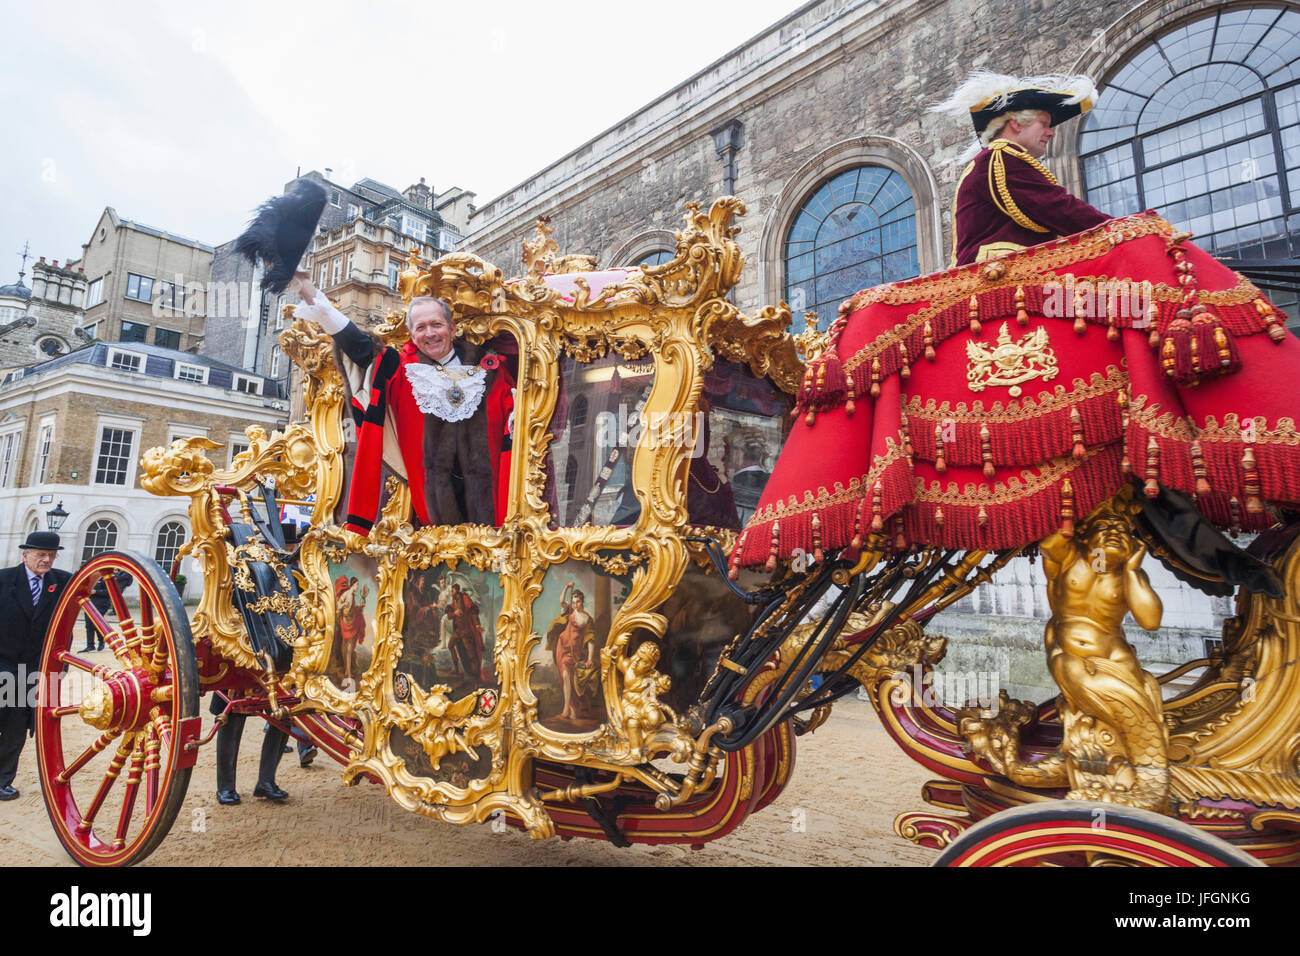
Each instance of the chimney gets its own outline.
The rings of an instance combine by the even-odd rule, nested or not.
[[[331,178],[332,174],[332,168],[326,166],[325,171],[325,177],[327,180]]]

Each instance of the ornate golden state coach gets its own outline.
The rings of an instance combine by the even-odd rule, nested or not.
[[[101,554],[78,571],[54,617],[42,670],[66,677],[43,688],[37,718],[40,770],[51,821],[68,852],[83,865],[129,865],[155,849],[178,813],[203,737],[198,699],[212,692],[222,714],[253,713],[306,736],[341,764],[344,783],[375,780],[404,808],[449,823],[483,822],[497,814],[536,837],[587,836],[619,843],[703,843],[725,835],[780,794],[792,772],[796,738],[822,724],[836,700],[863,687],[902,749],[940,775],[922,794],[939,811],[904,814],[895,826],[902,837],[945,849],[944,862],[985,865],[1046,861],[1226,864],[1292,861],[1300,849],[1300,792],[1295,751],[1297,626],[1295,549],[1290,531],[1268,531],[1261,553],[1287,586],[1283,598],[1244,595],[1216,659],[1189,663],[1161,680],[1201,669],[1193,689],[1165,702],[1125,659],[1062,677],[1063,701],[950,711],[924,693],[946,644],[927,624],[1026,549],[983,544],[975,511],[963,547],[918,533],[877,483],[842,489],[848,512],[812,511],[804,547],[759,547],[759,560],[744,560],[742,533],[781,537],[761,488],[793,423],[837,413],[807,396],[844,330],[790,337],[785,304],[746,317],[727,298],[743,267],[732,221],[745,207],[728,197],[706,212],[690,205],[674,258],[662,265],[600,271],[590,257],[560,256],[543,223],[525,248],[523,276],[513,278],[469,253],[411,265],[399,282],[404,299],[431,294],[452,303],[460,337],[489,346],[517,382],[504,518],[499,525],[413,526],[407,486],[390,476],[379,521],[365,539],[341,527],[354,445],[347,392],[328,334],[297,318],[280,343],[303,372],[308,418],[272,435],[249,428],[250,447],[222,471],[204,456],[212,443],[193,437],[144,453],[144,485],[155,494],[189,496],[191,536],[183,550],[203,565],[204,593],[191,616],[157,564],[129,553]],[[1067,534],[1040,546],[1060,568],[1118,535],[1201,580],[1214,576],[1141,519],[1140,492],[1097,498],[1082,478]],[[72,629],[84,613],[104,636],[115,663],[94,665],[72,651]],[[970,310],[1005,277],[986,271],[935,286]],[[1161,712],[1159,729],[1129,718],[1135,686]],[[868,363],[859,403],[892,386]],[[94,610],[89,591],[102,579],[113,603],[112,620]],[[407,338],[402,315],[374,331],[390,344]],[[311,516],[304,534],[285,535],[284,509]],[[114,574],[124,570],[139,588],[129,604]],[[1285,525],[1290,513],[1277,507],[1255,526]],[[1140,548],[1127,548],[1124,573],[1139,574]],[[1012,323],[1023,293],[1004,295]],[[1150,732],[1139,755],[1131,727]],[[1004,348],[984,365],[1014,364]]]

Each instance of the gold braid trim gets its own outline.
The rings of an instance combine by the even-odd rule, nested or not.
[[[1044,389],[1037,396],[1004,402],[996,400],[987,408],[981,400],[975,400],[968,406],[966,402],[957,402],[955,407],[947,400],[940,402],[936,398],[923,399],[920,395],[908,396],[905,392],[903,407],[909,422],[915,421],[930,425],[947,420],[964,423],[1012,424],[1033,417],[1038,417],[1119,390],[1128,384],[1128,373],[1113,365],[1108,365],[1105,374],[1093,371],[1088,382],[1079,377],[1073,378],[1072,389],[1060,383],[1051,391]]]
[[[994,140],[990,147],[992,151],[989,166],[990,192],[995,205],[1018,225],[1038,233],[1047,233],[1051,230],[1036,223],[1021,211],[1014,201],[1007,185],[1004,152],[1008,152],[1013,156],[1025,162],[1042,175],[1054,186],[1060,185],[1050,171],[1021,147],[1006,140]]]
[[[875,483],[886,470],[896,462],[904,458],[904,450],[894,436],[886,437],[886,453],[876,457],[866,475],[850,479],[848,487],[839,482],[834,482],[834,492],[830,492],[822,485],[815,494],[809,490],[805,491],[802,503],[794,493],[786,499],[773,502],[750,517],[747,527],[774,520],[784,521],[791,515],[824,509],[849,501],[860,499],[868,495]]]

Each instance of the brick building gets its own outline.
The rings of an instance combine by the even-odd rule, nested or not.
[[[98,342],[66,355],[8,373],[0,387],[0,552],[11,557],[29,532],[45,526],[44,513],[60,500],[70,515],[62,531],[66,551],[59,564],[70,569],[101,550],[129,548],[154,557],[167,567],[188,534],[187,499],[159,498],[143,490],[138,482],[141,452],[181,437],[207,437],[222,446],[206,454],[220,468],[247,446],[245,426],[258,423],[269,432],[285,423],[287,403],[273,397],[274,382],[209,358],[147,344]],[[182,569],[194,581],[201,575],[196,565]]]
[[[99,340],[154,344],[167,349],[196,350],[203,338],[207,286],[211,275],[213,247],[120,217],[112,207],[106,207],[87,242],[83,244],[81,260],[67,264],[83,271],[87,279],[84,328]]]

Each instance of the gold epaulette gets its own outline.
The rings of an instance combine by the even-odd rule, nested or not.
[[[1009,141],[999,139],[990,144],[991,152],[988,171],[990,194],[994,203],[1000,211],[1022,227],[1038,233],[1047,233],[1051,231],[1031,220],[1015,203],[1007,186],[1004,153],[1008,153],[1031,166],[1053,185],[1060,185],[1050,171],[1020,146]]]

